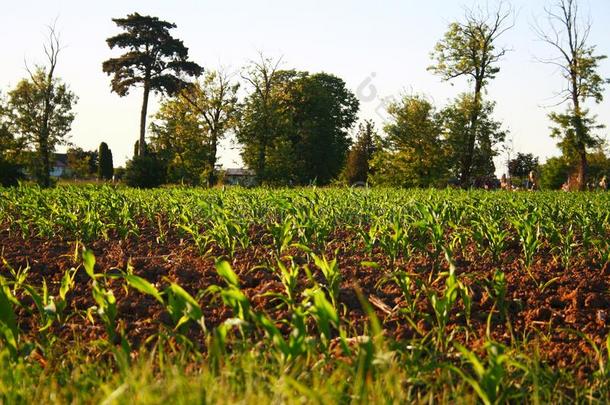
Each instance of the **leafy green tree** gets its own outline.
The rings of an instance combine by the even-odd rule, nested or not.
[[[506,49],[497,47],[498,39],[508,30],[512,27],[510,10],[506,10],[502,2],[499,7],[492,13],[471,9],[466,11],[465,21],[452,23],[442,40],[438,42],[432,54],[435,64],[428,69],[438,75],[444,80],[449,81],[461,77],[467,77],[473,85],[469,113],[464,128],[462,154],[460,162],[459,177],[462,186],[470,185],[476,158],[475,154],[477,139],[478,128],[484,108],[483,96],[485,88],[490,80],[494,79],[500,70],[497,64],[506,53]]]
[[[17,158],[20,151],[19,145],[11,132],[8,114],[8,108],[4,97],[0,92],[0,185],[5,186],[11,186],[16,185],[23,176],[21,172],[21,166],[17,163]]]
[[[105,142],[101,142],[98,151],[98,157],[99,155],[98,164],[98,168],[97,173],[98,179],[103,180],[111,180],[112,178],[114,169],[113,164],[113,158],[112,153],[108,146]]]
[[[560,189],[567,180],[570,175],[571,170],[570,165],[564,157],[553,157],[548,159],[545,163],[540,166],[540,171],[541,175],[540,180],[541,189],[554,190]]]
[[[370,163],[371,174],[369,177],[371,184],[375,186],[398,187],[412,187],[412,180],[411,176],[412,162],[406,154],[390,150],[387,146],[387,142],[382,142],[383,147],[379,149],[374,153]]]
[[[589,153],[587,157],[588,167],[588,177],[590,180],[590,184],[597,185],[602,177],[610,178],[610,159],[607,154],[607,150],[605,150],[605,144],[599,144],[593,151]]]
[[[155,120],[151,125],[151,141],[149,146],[166,165],[167,171],[167,181],[173,183],[185,183],[193,185],[198,185],[208,161],[210,151],[207,145],[208,141],[207,135],[202,129],[205,124],[203,119],[184,98],[179,97],[164,100],[155,116]]]
[[[218,142],[224,138],[227,133],[236,127],[238,118],[238,103],[237,92],[240,84],[233,82],[227,73],[222,71],[209,71],[201,81],[183,90],[180,94],[180,99],[188,104],[194,115],[199,116],[200,126],[199,136],[200,146],[204,146],[207,158],[203,168],[204,175],[207,177],[206,181],[208,186],[213,186],[216,182],[215,169],[217,158]]]
[[[498,153],[496,146],[505,140],[507,132],[502,129],[502,124],[494,120],[492,116],[495,104],[491,102],[484,102],[478,107],[471,94],[463,94],[442,111],[440,117],[443,129],[443,136],[447,151],[447,160],[451,174],[460,179],[464,179],[465,167],[468,167],[467,173],[471,183],[461,185],[468,186],[483,183],[495,177],[495,167],[493,159]],[[472,114],[472,109],[478,109],[476,130],[473,132],[470,126]],[[474,144],[471,144],[471,139],[474,135]]]
[[[355,142],[350,149],[348,154],[347,161],[344,171],[344,177],[346,182],[351,185],[357,183],[367,183],[371,169],[370,162],[377,148],[380,141],[372,121],[367,120],[360,124]]]
[[[8,102],[2,93],[0,91],[0,160],[5,161],[3,162],[15,161],[21,151],[22,147],[18,139],[15,138],[13,132]]]
[[[133,13],[124,18],[118,18],[112,19],[123,32],[106,40],[108,46],[112,49],[116,47],[129,50],[119,58],[111,58],[103,63],[103,71],[109,75],[113,75],[111,82],[112,91],[122,97],[127,95],[132,87],[139,85],[143,87],[143,100],[140,121],[139,155],[143,157],[146,151],[145,144],[146,121],[149,96],[151,91],[167,95],[175,95],[187,85],[184,76],[198,76],[203,72],[203,68],[188,59],[188,49],[181,40],[172,37],[169,30],[177,27],[175,24],[161,20],[157,17],[143,16],[137,13]]]
[[[440,185],[447,179],[447,166],[442,136],[442,129],[434,106],[422,96],[405,96],[400,100],[393,103],[388,107],[388,113],[391,117],[391,122],[385,126],[386,140],[386,149],[378,155],[375,162],[377,172],[377,183],[384,183],[406,187],[428,187]]]
[[[574,161],[565,156],[549,158],[540,168],[541,177],[540,179],[541,187],[545,189],[558,189],[570,179],[576,178],[574,171]],[[591,152],[587,154],[589,184],[595,187],[599,182],[603,176],[610,178],[610,160],[607,155],[607,151],[604,149],[604,145],[600,144]]]
[[[604,88],[608,81],[599,75],[599,63],[607,57],[596,53],[596,47],[589,44],[590,22],[581,20],[578,0],[556,0],[553,6],[546,10],[547,27],[536,27],[538,37],[555,51],[556,57],[540,60],[558,68],[566,84],[559,94],[560,103],[570,103],[566,113],[552,113],[548,116],[555,125],[551,135],[560,140],[559,144],[565,156],[572,155],[577,156],[577,180],[579,189],[584,191],[587,181],[587,150],[600,144],[600,140],[593,133],[602,126],[595,124],[595,117],[591,117],[584,105],[589,99],[599,104],[603,99]]]
[[[203,183],[211,186],[216,183],[215,172],[218,144],[225,135],[237,125],[238,101],[237,97],[238,85],[232,82],[225,72],[209,71],[202,80],[182,90],[178,96],[164,101],[151,126],[152,131],[151,146],[168,164],[168,181],[195,184]]]
[[[71,125],[74,119],[73,107],[77,100],[76,96],[71,92],[66,84],[56,77],[56,72],[61,46],[54,26],[49,26],[48,38],[43,47],[47,60],[45,65],[38,65],[32,70],[26,67],[29,77],[21,80],[8,95],[8,104],[5,109],[5,114],[8,118],[11,135],[16,139],[20,149],[35,149],[35,157],[30,155],[29,165],[39,185],[46,187],[51,185],[50,174],[52,157],[56,146],[66,144]]]
[[[96,172],[91,173],[91,165],[92,153],[85,151],[79,147],[70,147],[67,151],[67,162],[68,168],[67,173],[71,178],[84,179],[92,177]]]
[[[516,178],[520,181],[524,181],[528,177],[530,172],[538,172],[539,168],[539,159],[530,153],[526,154],[522,153],[518,153],[516,157],[512,159],[508,162],[508,166],[509,174],[512,178]]]
[[[5,158],[5,154],[9,153],[13,147],[15,142],[14,137],[10,129],[9,115],[9,111],[7,103],[4,95],[0,91],[0,157]]]
[[[336,76],[324,73],[312,74],[303,73],[290,88],[286,105],[290,113],[288,119],[292,123],[292,127],[287,135],[291,138],[297,159],[296,164],[296,179],[301,184],[308,184],[314,182],[321,185],[327,184],[339,175],[345,164],[350,144],[349,131],[356,121],[359,108],[359,103],[355,95],[347,89],[344,81]]]
[[[242,148],[243,161],[256,172],[259,182],[278,184],[327,184],[339,175],[345,163],[350,143],[348,134],[355,121],[359,106],[356,96],[346,88],[344,81],[335,76],[323,73],[313,74],[291,70],[276,70],[268,60],[254,66],[254,73],[247,78],[254,90],[246,99],[237,135]]]
[[[279,67],[281,60],[274,61],[260,55],[260,61],[252,61],[245,69],[242,77],[250,88],[250,93],[246,98],[236,135],[238,141],[242,147],[241,155],[246,165],[255,171],[258,182],[262,184],[271,178],[267,168],[268,151],[273,143],[281,136],[282,116],[280,112],[278,103],[280,99],[277,95],[281,88],[280,84],[284,77],[279,72]]]
[[[51,160],[56,147],[67,144],[69,132],[75,116],[72,108],[76,102],[76,97],[62,81],[54,76],[46,68],[38,67],[28,79],[22,79],[9,94],[8,108],[11,119],[11,128],[14,134],[19,137],[24,146],[35,150],[35,155],[30,162],[35,177],[40,185],[44,187],[50,186],[50,178]]]

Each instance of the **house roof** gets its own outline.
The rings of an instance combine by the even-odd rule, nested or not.
[[[54,153],[54,157],[55,161],[54,160],[54,165],[60,167],[64,167],[68,165],[68,155],[65,153]]]
[[[243,168],[226,168],[225,172],[227,176],[253,176],[255,175],[254,171],[249,169]]]

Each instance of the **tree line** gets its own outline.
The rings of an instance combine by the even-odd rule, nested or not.
[[[129,184],[151,187],[167,182],[212,186],[220,180],[217,166],[219,142],[232,134],[240,147],[243,163],[252,170],[259,184],[295,185],[368,182],[372,184],[411,187],[440,187],[452,184],[466,188],[491,184],[496,179],[494,161],[509,133],[494,117],[495,103],[488,93],[489,84],[496,78],[508,50],[499,44],[503,35],[513,27],[515,18],[509,3],[499,1],[495,9],[468,8],[461,20],[453,22],[431,52],[430,72],[449,82],[465,77],[470,87],[445,106],[437,106],[424,95],[405,94],[387,107],[389,118],[380,134],[369,120],[359,123],[354,140],[351,135],[358,122],[359,101],[341,78],[325,72],[314,73],[284,68],[281,62],[261,56],[241,70],[239,78],[221,69],[212,71],[191,60],[186,45],[170,33],[177,25],[154,17],[135,13],[113,20],[121,32],[105,40],[110,48],[124,51],[122,55],[106,60],[101,67],[111,80],[111,91],[123,97],[135,88],[143,88],[139,136],[124,176]],[[578,0],[553,0],[545,10],[544,24],[536,24],[534,31],[555,56],[540,61],[557,67],[565,82],[556,103],[565,110],[550,112],[551,136],[557,139],[562,155],[541,168],[533,155],[521,154],[508,163],[509,174],[522,178],[524,167],[541,172],[547,178],[556,177],[547,184],[555,187],[559,177],[572,178],[576,189],[586,189],[588,174],[601,175],[610,169],[599,133],[602,127],[586,107],[590,102],[601,103],[607,81],[599,72],[599,63],[607,56],[598,54],[588,39],[592,24],[581,16]],[[37,67],[0,101],[0,164],[6,174],[21,150],[32,150],[37,158],[31,163],[31,172],[41,185],[48,186],[49,158],[56,147],[65,143],[74,117],[72,109],[78,99],[54,73],[61,48],[53,29],[45,49],[48,65]],[[162,96],[160,107],[147,126],[150,93]],[[239,97],[241,87],[246,97]]]

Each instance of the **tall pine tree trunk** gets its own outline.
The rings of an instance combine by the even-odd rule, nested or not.
[[[146,141],[145,137],[146,133],[146,126],[147,110],[148,102],[149,98],[150,88],[149,80],[145,80],[144,87],[143,101],[142,106],[141,113],[140,132],[138,149],[138,153],[141,157],[145,156],[146,152]]]

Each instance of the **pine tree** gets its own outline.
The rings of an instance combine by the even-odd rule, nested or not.
[[[188,84],[183,80],[184,76],[198,76],[203,72],[203,68],[197,64],[188,60],[188,49],[181,40],[172,37],[169,30],[177,27],[175,24],[160,20],[156,17],[145,16],[135,13],[129,15],[125,18],[112,19],[124,32],[107,39],[107,43],[110,48],[119,47],[129,51],[118,58],[111,58],[103,63],[103,71],[109,75],[113,75],[111,83],[113,92],[125,97],[133,86],[139,85],[143,87],[143,100],[140,120],[139,155],[145,155],[145,132],[148,103],[150,91],[166,94],[171,96],[176,94]]]
[[[101,180],[111,180],[113,175],[113,162],[112,153],[105,142],[102,142],[99,147],[98,159],[98,178]]]

